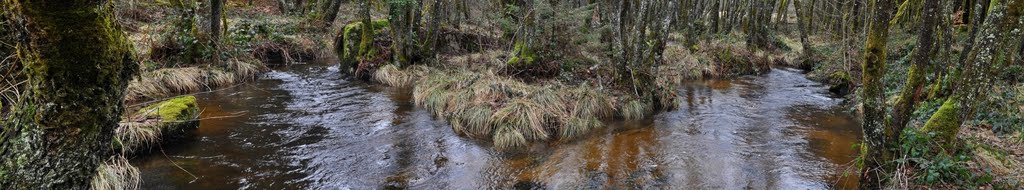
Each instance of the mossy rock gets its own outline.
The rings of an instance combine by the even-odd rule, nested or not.
[[[148,118],[159,118],[161,122],[173,122],[191,120],[197,117],[198,109],[196,98],[193,96],[182,96],[151,105],[139,110],[137,115],[142,115]]]
[[[343,70],[348,71],[357,65],[359,60],[360,44],[362,40],[361,31],[363,26],[363,22],[352,22],[354,23],[347,24],[334,40],[335,52],[338,57]],[[372,22],[373,37],[382,34],[384,29],[388,28],[389,24],[389,20],[377,20]],[[366,51],[371,55],[379,50],[371,49]],[[370,48],[376,48],[371,46]]]
[[[830,92],[841,95],[845,95],[849,93],[852,85],[852,77],[847,73],[842,71],[838,71],[833,73],[828,76],[828,82],[830,83],[829,90]]]
[[[147,149],[159,143],[169,143],[187,137],[191,132],[199,127],[199,109],[195,96],[182,96],[148,106],[141,109],[133,116],[136,121],[132,124],[124,127],[133,127],[117,131],[116,137],[113,143],[115,148],[122,149],[128,149],[130,152]],[[159,131],[159,135],[154,138],[155,133]]]

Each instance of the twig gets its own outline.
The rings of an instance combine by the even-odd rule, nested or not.
[[[185,172],[194,178],[192,182],[198,180],[198,177],[193,174],[176,163],[167,155],[162,147],[162,145],[159,145],[160,150],[162,154],[168,161],[181,170]]]

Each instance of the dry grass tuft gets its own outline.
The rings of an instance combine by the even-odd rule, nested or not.
[[[595,117],[591,116],[584,116],[573,114],[573,116],[567,119],[561,127],[560,130],[560,136],[561,140],[569,140],[574,139],[587,133],[594,129],[602,127],[603,125],[599,119]]]
[[[483,106],[479,105],[471,107],[466,110],[460,114],[462,122],[465,126],[467,131],[467,135],[478,137],[489,136],[494,129],[494,127],[491,123],[491,118],[494,112],[489,106]]]
[[[588,85],[584,85],[573,90],[573,98],[575,101],[573,110],[577,115],[590,116],[594,116],[598,118],[608,118],[612,116],[614,106],[612,100],[603,89],[602,89]]]
[[[525,146],[530,142],[550,139],[552,132],[564,139],[572,139],[603,125],[599,119],[613,117],[614,103],[604,89],[586,85],[579,87],[569,87],[556,83],[543,86],[532,85],[509,77],[499,76],[490,71],[471,72],[465,69],[455,70],[439,70],[426,67],[413,66],[404,71],[400,71],[396,68],[382,68],[383,72],[402,72],[411,78],[417,78],[413,92],[413,100],[416,106],[421,106],[435,116],[447,120],[455,132],[477,138],[489,138],[494,142],[497,149],[504,150]]]
[[[115,131],[115,135],[114,139],[115,143],[121,147],[114,147],[124,153],[131,152],[140,148],[152,146],[160,142],[162,133],[161,128],[151,122],[141,122],[129,121],[120,123],[119,127]]]
[[[173,68],[167,68],[145,73],[131,81],[128,86],[128,90],[125,99],[129,102],[135,102],[145,100],[157,99],[182,94],[202,91],[220,87],[225,87],[233,85],[243,81],[253,81],[264,68],[262,65],[237,61],[228,61],[226,65],[227,71],[217,68],[205,68],[195,67]]]
[[[644,119],[649,116],[649,114],[653,112],[652,107],[648,102],[638,99],[634,99],[629,101],[623,106],[622,111],[622,115],[624,119],[632,121],[640,120]]]
[[[234,60],[236,61],[231,61],[227,62],[228,70],[232,72],[237,78],[243,79],[247,81],[255,80],[258,74],[267,69],[261,64],[240,61]]]
[[[564,89],[564,88],[553,86],[548,86],[537,89],[539,90],[532,92],[529,100],[538,106],[540,112],[546,120],[556,122],[560,120],[563,120],[569,116],[569,111],[567,108],[567,102],[564,98],[567,93],[556,90],[554,88]]]
[[[110,158],[99,166],[96,173],[91,182],[91,189],[100,190],[124,190],[139,189],[139,185],[141,184],[141,178],[139,170],[131,165],[126,158],[120,156],[116,156]]]
[[[403,71],[393,64],[388,64],[381,67],[374,73],[372,78],[376,81],[393,87],[406,87],[411,84],[412,78],[410,75]]]
[[[492,117],[492,120],[499,130],[503,128],[510,128],[515,130],[522,134],[527,140],[546,140],[548,137],[548,133],[544,126],[545,122],[543,113],[537,112],[542,109],[534,102],[524,98],[518,98],[511,101],[503,108],[497,110]]]
[[[188,67],[184,68],[176,68],[162,69],[147,73],[142,74],[142,76],[132,80],[129,84],[126,99],[129,102],[147,99],[153,99],[163,97],[168,97],[180,93],[195,92],[203,89],[207,86],[206,80],[208,72],[202,69],[195,67]]]
[[[234,74],[230,73],[220,70],[215,69],[208,71],[209,73],[207,77],[208,86],[213,87],[224,87],[229,86],[233,84],[238,80]]]
[[[510,126],[497,127],[498,128],[493,137],[493,143],[496,149],[501,150],[508,150],[512,149],[526,146],[528,142],[524,135],[512,127]]]

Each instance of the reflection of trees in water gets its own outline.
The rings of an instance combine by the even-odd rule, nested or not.
[[[394,130],[394,135],[391,135],[395,152],[394,161],[394,165],[390,168],[392,174],[385,178],[382,189],[407,189],[409,186],[409,179],[416,177],[415,167],[414,167],[416,155],[415,149],[417,149],[416,144],[418,139],[414,139],[417,133],[415,123],[404,123],[402,116],[406,116],[410,115],[411,107],[408,105],[398,105],[394,112],[395,117],[392,119],[392,123],[390,127],[399,128]]]
[[[632,128],[627,126],[624,131],[612,133],[599,139],[589,142],[583,147],[585,154],[583,154],[586,166],[583,174],[584,178],[583,184],[579,184],[580,188],[601,188],[599,187],[646,189],[663,187],[667,181],[667,177],[663,172],[661,167],[665,161],[660,156],[660,145],[657,136],[657,128],[651,127]]]

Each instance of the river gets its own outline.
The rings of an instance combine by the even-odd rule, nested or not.
[[[333,66],[306,64],[278,68],[263,75],[260,80],[236,87],[197,95],[204,118],[194,136],[179,143],[164,146],[152,154],[133,158],[132,163],[141,169],[144,189],[533,189],[842,189],[855,187],[855,178],[842,175],[852,167],[854,153],[852,146],[860,137],[859,122],[845,111],[842,100],[831,96],[823,85],[809,80],[796,70],[776,69],[765,75],[688,83],[680,86],[681,109],[659,114],[644,122],[609,122],[606,127],[576,141],[532,145],[530,156],[506,154],[493,151],[489,143],[458,136],[443,122],[411,104],[410,90],[375,86],[347,79]]]

